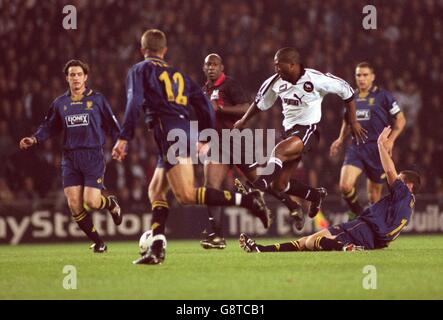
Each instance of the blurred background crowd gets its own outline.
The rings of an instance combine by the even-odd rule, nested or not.
[[[26,152],[18,150],[19,139],[34,132],[44,116],[52,100],[68,89],[61,68],[71,58],[81,59],[91,66],[90,87],[105,94],[118,118],[122,121],[125,107],[125,79],[128,68],[142,58],[139,51],[139,38],[146,28],[160,28],[167,34],[169,51],[166,60],[190,75],[194,80],[203,85],[205,80],[202,70],[203,60],[208,53],[217,52],[223,57],[226,73],[240,81],[252,101],[261,83],[273,73],[273,56],[278,47],[295,46],[301,51],[305,66],[332,73],[355,85],[353,73],[356,63],[365,60],[375,65],[377,83],[393,93],[406,115],[407,127],[396,144],[394,158],[400,168],[411,168],[419,171],[425,176],[424,193],[442,198],[443,194],[443,113],[440,108],[443,98],[443,49],[443,0],[409,1],[370,1],[377,8],[377,30],[365,30],[362,26],[364,2],[351,0],[278,0],[223,1],[139,0],[10,1],[0,0],[0,97],[0,204],[31,203],[37,208],[44,202],[64,206],[60,174],[61,152],[60,136]],[[117,194],[124,206],[130,206],[132,210],[146,210],[148,184],[156,164],[156,148],[151,135],[144,126],[138,126],[129,157],[124,163],[108,162],[105,183],[109,191]],[[308,156],[294,175],[308,183],[327,187],[332,195],[338,196],[338,182],[343,153],[333,159],[329,155],[329,146],[338,135],[343,113],[343,104],[336,96],[324,99],[320,149]],[[255,127],[281,129],[281,108],[275,107],[255,119]],[[63,16],[62,9],[67,3],[77,7],[77,30],[65,30],[62,25]],[[105,146],[109,160],[112,141]],[[197,172],[201,180],[201,168]]]

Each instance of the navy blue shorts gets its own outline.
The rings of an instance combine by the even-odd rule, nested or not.
[[[351,165],[360,168],[366,175],[368,179],[376,183],[384,183],[385,179],[385,173],[382,166],[379,154],[378,147],[376,142],[367,142],[367,143],[357,146],[354,144],[350,145],[347,149],[343,165]]]
[[[329,232],[333,235],[336,236],[336,240],[341,242],[345,245],[351,243],[359,246],[363,246],[366,250],[371,249],[375,249],[376,247],[374,234],[367,223],[361,219],[357,218],[357,219],[328,228]]]
[[[103,150],[91,149],[80,149],[82,150],[64,151],[61,167],[62,167],[62,179],[64,188],[72,186],[86,186],[104,190],[104,184],[103,184],[105,169],[105,161],[103,153]]]
[[[179,157],[185,158],[190,157],[190,149],[191,143],[196,143],[197,137],[191,137],[190,128],[190,122],[188,119],[184,119],[177,117],[164,117],[156,120],[153,126],[154,136],[158,149],[157,168],[164,168],[167,170],[171,169],[176,164],[176,158]]]

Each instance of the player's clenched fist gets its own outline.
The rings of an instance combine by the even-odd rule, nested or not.
[[[21,140],[19,144],[20,148],[20,149],[24,150],[32,146],[37,143],[37,141],[35,137],[26,137],[22,139]]]
[[[120,161],[124,160],[124,159],[127,154],[127,141],[125,140],[118,139],[112,151],[112,158],[118,161]]]

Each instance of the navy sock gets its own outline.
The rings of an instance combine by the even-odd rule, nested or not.
[[[76,221],[81,230],[95,243],[103,243],[98,233],[93,224],[92,219],[92,215],[87,212],[86,210],[82,210],[78,215],[74,216],[73,217],[74,221]]]
[[[153,236],[160,234],[165,234],[165,228],[166,222],[169,212],[169,207],[167,202],[162,200],[152,201],[152,209],[153,215],[151,225],[151,229],[153,232]]]

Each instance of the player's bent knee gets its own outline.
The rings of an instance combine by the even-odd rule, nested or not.
[[[306,244],[307,238],[309,237],[303,237],[298,240],[298,241],[300,248],[301,251],[303,251],[307,249]]]
[[[74,216],[80,213],[83,209],[83,204],[79,201],[72,200],[68,200],[68,206],[70,210],[72,215]]]
[[[310,236],[306,238],[305,244],[305,248],[309,250],[313,251],[315,246],[314,246],[316,238],[318,237],[316,236]]]
[[[149,199],[151,202],[154,201],[159,200],[164,201],[162,200],[166,199],[166,194],[165,192],[152,189],[149,189],[148,194]]]
[[[83,204],[86,210],[94,209],[98,209],[100,206],[101,202],[101,198],[97,199],[85,199],[84,203]]]
[[[352,191],[353,187],[353,185],[346,183],[341,183],[339,186],[339,188],[342,194],[347,194]]]

